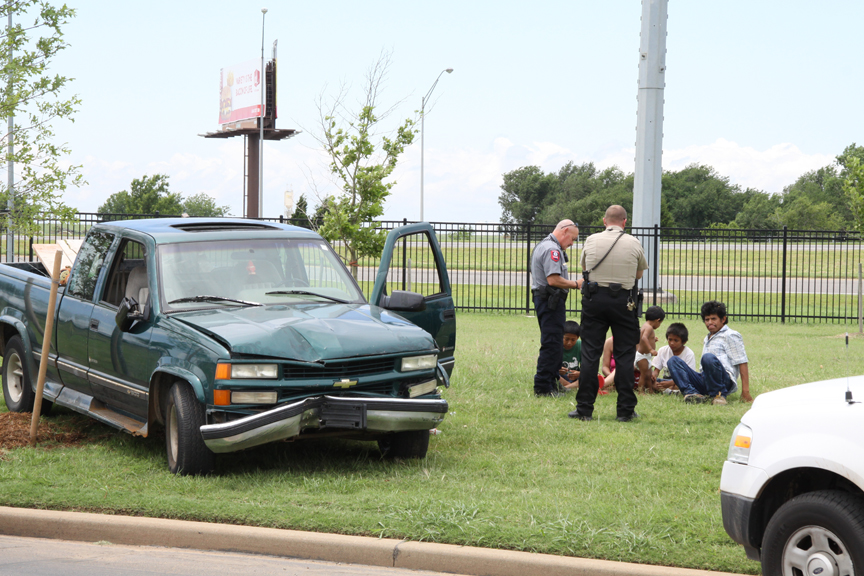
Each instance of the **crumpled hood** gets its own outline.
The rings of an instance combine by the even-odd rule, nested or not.
[[[233,307],[172,314],[171,318],[185,323],[205,333],[212,333],[229,344],[232,353],[314,362],[324,360],[405,352],[425,351],[435,348],[434,340],[425,330],[386,310],[366,304],[311,303],[292,305],[277,305],[241,308]]]

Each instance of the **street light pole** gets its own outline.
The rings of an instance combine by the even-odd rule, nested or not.
[[[263,217],[263,155],[264,133],[265,107],[265,81],[266,75],[264,57],[264,27],[266,14],[268,10],[267,8],[262,8],[262,30],[261,53],[261,107],[259,121],[260,130],[259,139],[259,162],[258,195],[258,218]]]
[[[420,221],[424,221],[424,153],[425,111],[425,105],[437,84],[443,72],[452,73],[453,71],[452,67],[444,70],[440,73],[431,87],[421,101],[421,176],[420,199]]]

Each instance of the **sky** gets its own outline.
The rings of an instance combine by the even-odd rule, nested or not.
[[[147,1],[66,0],[78,13],[63,31],[70,46],[53,61],[52,71],[74,78],[67,95],[76,94],[83,101],[73,123],[55,123],[57,138],[72,148],[68,163],[79,165],[88,184],[66,192],[65,201],[83,212],[93,212],[110,196],[144,175],[167,174],[173,191],[189,196],[203,191],[242,216],[243,138],[205,139],[198,135],[218,129],[219,69],[261,57],[263,6],[265,55],[269,60],[274,40],[278,40],[278,127],[301,130],[295,138],[264,144],[264,216],[284,214],[285,191],[306,195],[312,207],[336,189],[317,139],[318,97],[333,98],[342,84],[348,87],[347,105],[357,110],[365,74],[384,50],[392,55],[380,102],[384,108],[396,106],[381,128],[391,131],[400,120],[415,117],[424,96],[445,67],[455,71],[442,75],[430,98],[425,121],[424,218],[433,222],[498,222],[501,212],[498,202],[503,173],[533,164],[550,173],[570,162],[634,170],[641,1],[633,0],[436,1],[423,2],[383,0],[347,1]],[[777,193],[806,172],[829,164],[852,142],[864,144],[863,3],[857,0],[835,0],[817,4],[795,0],[728,0],[724,2],[669,1],[662,168],[675,171],[693,163],[708,164],[737,185]],[[420,218],[420,136],[400,157],[384,219]]]

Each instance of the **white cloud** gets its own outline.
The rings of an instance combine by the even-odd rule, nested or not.
[[[792,143],[781,143],[762,151],[750,147],[746,147],[725,139],[719,139],[709,145],[694,145],[681,149],[664,151],[663,161],[665,169],[679,170],[692,163],[706,164],[713,167],[719,173],[730,177],[733,183],[738,184],[743,188],[753,188],[773,193],[782,191],[783,187],[794,183],[797,178],[806,172],[831,164],[834,160],[834,155],[818,154],[806,154]]]

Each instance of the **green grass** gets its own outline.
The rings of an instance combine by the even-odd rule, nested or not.
[[[585,423],[566,418],[574,406],[574,398],[540,399],[532,397],[532,378],[539,337],[536,318],[522,316],[460,313],[454,385],[444,393],[452,408],[424,461],[383,461],[373,443],[331,440],[275,444],[217,458],[217,474],[204,478],[176,477],[167,472],[161,433],[145,439],[132,437],[60,410],[53,420],[87,426],[88,442],[79,447],[23,448],[6,452],[0,465],[0,505],[116,513],[430,541],[757,574],[760,567],[726,536],[721,521],[718,485],[731,431],[747,408],[733,396],[729,406],[687,405],[670,397],[640,397],[640,420],[626,425],[615,421],[615,394],[598,398],[595,422]],[[848,353],[843,348],[842,327],[827,325],[737,323],[749,351],[753,395],[802,382],[864,372],[864,339],[853,338]],[[704,329],[699,321],[685,321],[691,332],[691,346],[699,356]]]
[[[781,248],[775,244],[757,243],[737,243],[721,250],[715,243],[668,243],[660,246],[661,275],[712,275],[728,277],[778,278],[782,276],[783,257]],[[861,250],[857,245],[839,246],[832,244],[810,244],[788,243],[786,271],[788,277],[829,278],[856,278],[858,263],[861,259]],[[517,272],[526,270],[531,248],[526,248],[524,243],[493,242],[470,246],[445,241],[440,244],[449,270],[472,270]],[[432,260],[417,259],[416,246],[409,244],[407,256],[416,258],[414,268],[433,268]],[[581,243],[568,251],[571,270],[576,270],[581,257]],[[378,258],[366,257],[359,260],[360,267],[378,267]],[[393,262],[402,262],[402,246],[397,244],[394,251]]]

